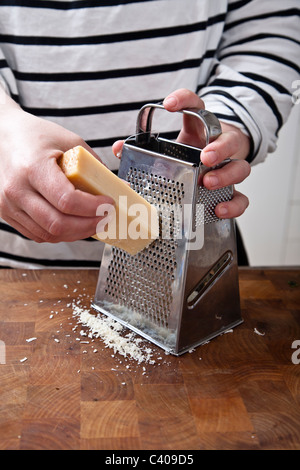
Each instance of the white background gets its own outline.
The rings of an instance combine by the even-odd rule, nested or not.
[[[288,121],[280,131],[277,150],[268,156],[265,162],[252,167],[251,175],[242,183],[235,187],[248,196],[250,204],[245,213],[237,219],[245,244],[251,266],[300,266],[300,104],[296,104],[293,109]]]

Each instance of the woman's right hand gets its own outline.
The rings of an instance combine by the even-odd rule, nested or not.
[[[58,158],[66,151],[78,145],[85,147],[97,158],[92,149],[77,135],[52,122],[34,116],[25,112],[8,97],[6,103],[0,105],[0,217],[26,237],[37,242],[46,242],[55,243],[63,241],[69,242],[86,238],[95,234],[97,225],[103,217],[96,216],[97,208],[102,204],[113,204],[112,199],[104,196],[96,196],[75,189],[63,173],[57,163]]]

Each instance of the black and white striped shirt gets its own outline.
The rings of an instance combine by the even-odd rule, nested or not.
[[[187,88],[198,93],[206,103],[206,107],[224,121],[234,124],[251,136],[252,150],[248,160],[252,163],[260,162],[275,149],[279,130],[288,117],[292,104],[293,83],[300,79],[300,39],[299,0],[162,0],[93,0],[89,1],[13,0],[0,0],[0,85],[28,112],[59,124],[81,136],[100,156],[111,169],[117,169],[117,159],[112,155],[111,146],[115,140],[125,138],[134,133],[137,112],[144,103],[160,101],[176,88]],[[26,239],[0,219],[0,265],[27,267],[54,266],[99,266],[102,247],[100,242],[84,240],[78,242],[40,245]],[[159,122],[160,131],[176,136],[177,124],[172,116]],[[0,86],[0,104],[3,97]]]

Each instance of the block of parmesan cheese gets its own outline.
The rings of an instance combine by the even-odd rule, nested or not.
[[[94,238],[124,250],[133,256],[151,244],[159,235],[158,213],[156,208],[130,187],[125,181],[121,179],[112,172],[89,152],[81,146],[77,146],[64,153],[58,162],[61,169],[75,188],[92,194],[109,196],[115,201],[115,210],[110,215],[107,225],[95,234]],[[104,215],[100,204],[97,215]]]

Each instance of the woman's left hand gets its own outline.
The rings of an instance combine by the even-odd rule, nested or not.
[[[201,160],[204,165],[210,167],[214,167],[229,158],[233,160],[219,169],[214,169],[205,174],[202,182],[207,189],[212,190],[240,183],[250,175],[250,164],[245,160],[249,153],[250,147],[250,139],[237,127],[221,122],[222,130],[222,134],[214,141],[205,147],[205,137],[203,127],[200,121],[190,116],[183,115],[183,126],[180,132],[177,140],[182,143],[200,148],[204,148],[201,153]],[[185,109],[199,110],[205,108],[204,103],[199,96],[187,89],[179,89],[167,96],[163,102],[164,108],[170,112],[176,112]],[[219,218],[234,218],[243,214],[249,204],[248,198],[243,194],[234,189],[233,193],[233,197],[230,201],[218,203],[214,211]],[[113,146],[113,152],[117,157],[120,153],[124,142],[118,141]]]

